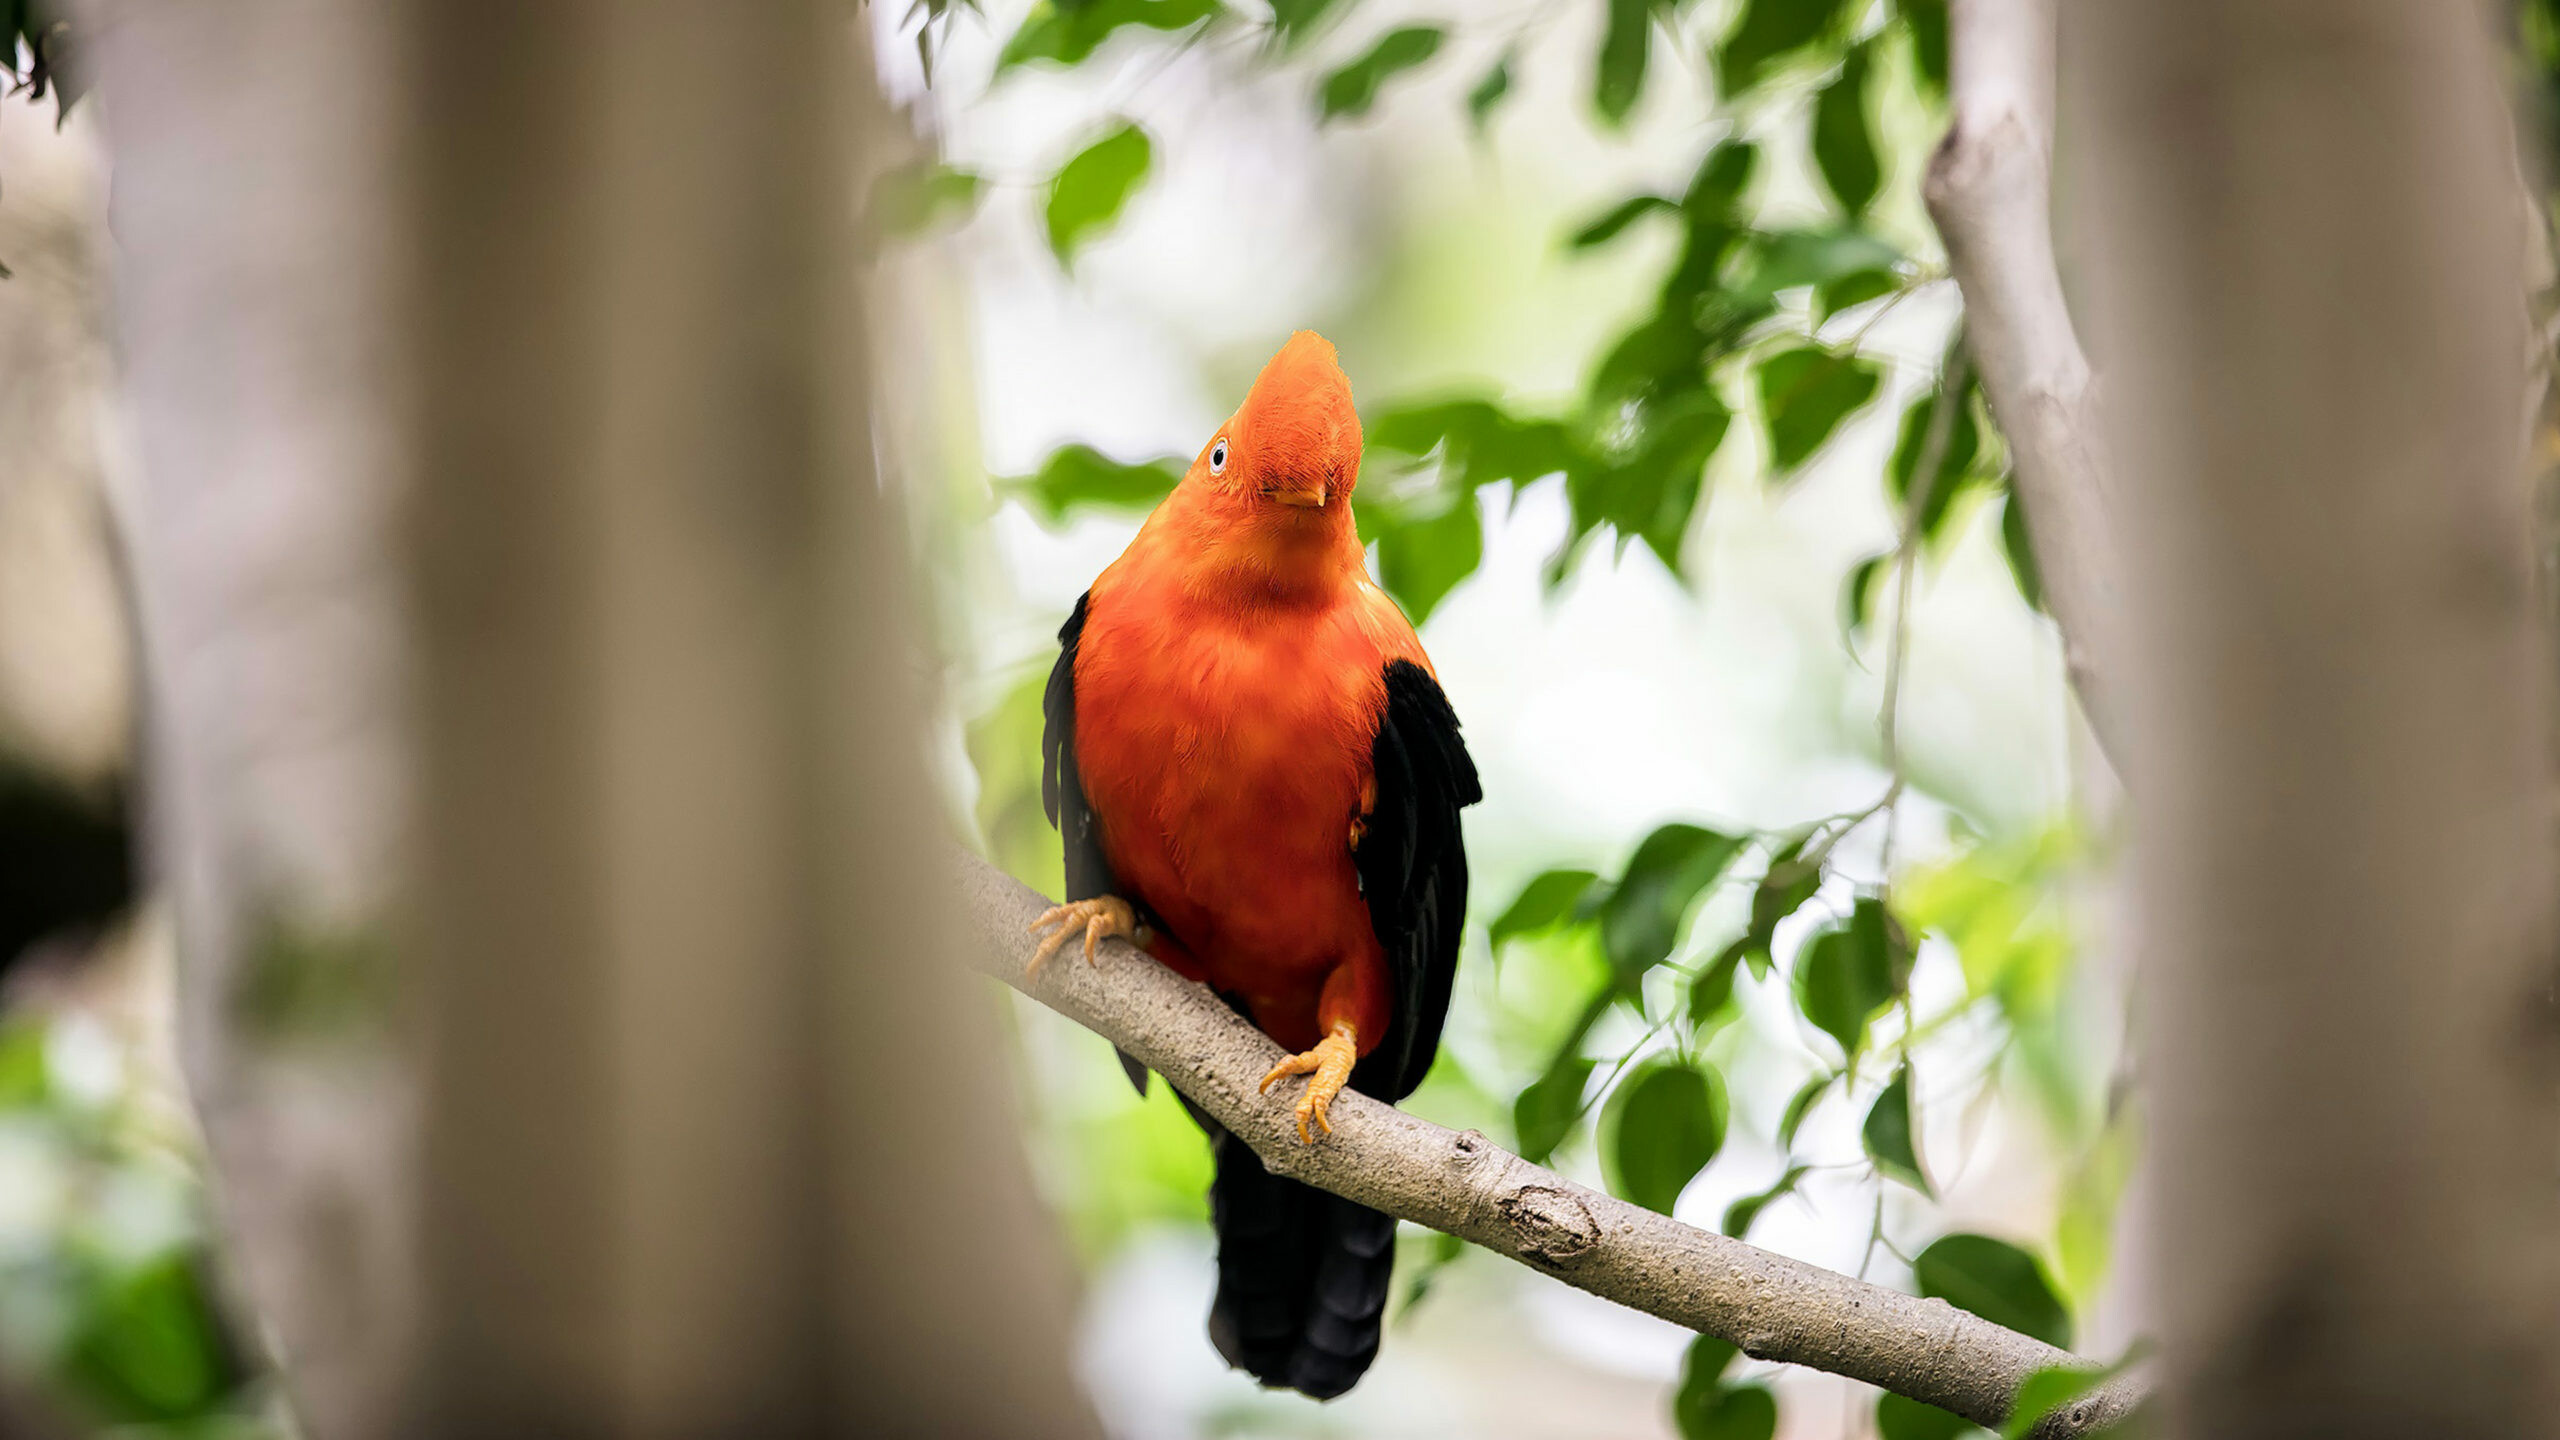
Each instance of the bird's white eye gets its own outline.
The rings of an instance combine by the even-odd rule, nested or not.
[[[1214,442],[1210,455],[1210,467],[1212,475],[1221,475],[1226,467],[1228,455],[1228,446],[1225,438],[1221,437]]]

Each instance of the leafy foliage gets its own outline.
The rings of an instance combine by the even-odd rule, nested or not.
[[[1572,1130],[1582,1114],[1582,1096],[1596,1067],[1596,1061],[1578,1054],[1561,1055],[1554,1066],[1520,1092],[1514,1104],[1516,1145],[1523,1157],[1541,1163],[1552,1156]]]
[[[1418,67],[1438,52],[1446,37],[1445,30],[1431,26],[1412,26],[1395,29],[1380,38],[1364,55],[1326,76],[1318,95],[1321,120],[1328,122],[1340,118],[1358,118],[1368,114],[1386,81],[1400,73]]]
[[[1844,420],[1874,397],[1882,377],[1875,366],[1856,357],[1809,345],[1790,349],[1763,363],[1758,373],[1762,412],[1769,429],[1773,463],[1782,474],[1799,468],[1833,435]]]
[[[1183,31],[1208,22],[1224,12],[1216,0],[1039,0],[999,55],[998,73],[1026,63],[1045,62],[1070,66],[1082,63],[1117,32],[1130,27],[1168,32]]]
[[[1673,1057],[1658,1057],[1639,1066],[1615,1091],[1607,1123],[1613,1190],[1632,1202],[1668,1215],[1688,1183],[1719,1153],[1725,1137],[1729,1106],[1722,1077],[1710,1066]]]
[[[1480,134],[1490,121],[1493,111],[1509,94],[1512,88],[1514,55],[1507,51],[1483,76],[1469,92],[1467,106],[1471,124]]]
[[[1179,483],[1185,462],[1169,457],[1149,462],[1127,463],[1116,461],[1085,445],[1070,445],[1052,453],[1034,475],[997,481],[997,493],[1020,499],[1046,520],[1055,524],[1081,508],[1145,511],[1160,501]]]
[[[1727,97],[1737,97],[1750,90],[1776,64],[1803,53],[1840,21],[1844,0],[1747,0],[1737,24],[1717,50],[1717,78]]]
[[[873,184],[867,209],[872,223],[880,234],[894,238],[914,237],[966,218],[978,206],[984,187],[980,176],[930,160],[886,172]]]
[[[1955,1440],[1959,1437],[1984,1433],[1959,1416],[1922,1402],[1888,1393],[1879,1397],[1876,1414],[1877,1430],[1883,1440]]]
[[[1877,196],[1881,181],[1880,163],[1872,133],[1868,95],[1872,42],[1864,42],[1850,49],[1836,78],[1823,89],[1816,106],[1813,125],[1813,151],[1823,181],[1844,212],[1854,216],[1864,212]]]
[[[1689,1347],[1672,1404],[1674,1423],[1683,1440],[1769,1440],[1776,1430],[1777,1412],[1774,1394],[1765,1385],[1729,1383],[1724,1377],[1739,1353],[1732,1343],[1703,1334]]]
[[[1743,847],[1742,838],[1693,825],[1676,823],[1658,828],[1641,843],[1603,905],[1600,916],[1604,946],[1622,986],[1632,987],[1646,971],[1668,959],[1686,916],[1704,890],[1716,881]]]
[[[1792,1193],[1812,1167],[1802,1164],[1789,1166],[1779,1180],[1766,1189],[1738,1199],[1728,1207],[1722,1222],[1723,1233],[1733,1238],[1746,1238],[1753,1223],[1767,1206]]]
[[[1076,250],[1095,232],[1108,227],[1138,188],[1152,164],[1153,146],[1145,132],[1133,123],[1122,121],[1072,156],[1051,180],[1045,214],[1048,243],[1062,265],[1070,264]]]
[[[1984,1319],[2060,1347],[2069,1347],[2072,1329],[2069,1315],[2034,1257],[2007,1242],[1976,1234],[1955,1234],[1939,1238],[1915,1258],[1914,1273],[1922,1295],[1945,1300]]]
[[[1838,1042],[1846,1055],[1853,1057],[1863,1048],[1868,1026],[1876,1014],[1903,994],[1913,959],[1909,940],[1878,898],[1871,896],[1859,898],[1847,925],[1826,929],[1808,942],[1796,971],[1798,1002],[1806,1018]]]
[[[1926,1194],[1934,1194],[1917,1151],[1911,1099],[1910,1069],[1906,1062],[1876,1100],[1861,1130],[1864,1148],[1881,1172]]]
[[[1671,8],[1662,0],[1606,0],[1606,26],[1597,59],[1593,106],[1604,121],[1613,126],[1622,125],[1642,92],[1657,14]]]

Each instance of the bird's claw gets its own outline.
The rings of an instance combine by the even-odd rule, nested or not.
[[[1282,1078],[1304,1074],[1311,1077],[1293,1112],[1301,1144],[1313,1144],[1315,1128],[1330,1136],[1329,1105],[1346,1085],[1357,1059],[1356,1034],[1350,1023],[1340,1024],[1311,1050],[1283,1058],[1261,1081],[1259,1091],[1266,1092]]]
[[[1049,959],[1081,930],[1083,936],[1083,955],[1089,964],[1097,962],[1096,947],[1103,937],[1138,938],[1140,929],[1133,907],[1126,901],[1112,895],[1069,902],[1050,908],[1025,928],[1032,931],[1055,926],[1041,941],[1026,968],[1026,978],[1035,979]]]

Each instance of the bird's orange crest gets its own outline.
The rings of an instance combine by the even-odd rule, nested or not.
[[[1357,482],[1363,440],[1349,380],[1338,363],[1334,347],[1316,332],[1302,330],[1295,333],[1261,371],[1245,400],[1202,457],[1217,484],[1294,506],[1320,509],[1347,500]]]

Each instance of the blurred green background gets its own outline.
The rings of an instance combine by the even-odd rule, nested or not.
[[[864,8],[902,131],[865,200],[877,225],[882,453],[910,488],[949,714],[938,752],[958,825],[1022,879],[1055,894],[1059,852],[1037,804],[1038,698],[1059,621],[1292,328],[1317,328],[1340,346],[1370,438],[1356,505],[1382,580],[1417,620],[1483,771],[1487,802],[1467,814],[1474,910],[1441,1062],[1410,1108],[1488,1134],[1598,1186],[1809,1261],[1932,1294],[2105,1359],[2128,1347],[2116,1221],[2139,1139],[2122,1056],[2127,1016],[2110,915],[2117,792],[2078,728],[2022,547],[1998,432],[1951,356],[1962,315],[1916,190],[1943,115],[1943,13],[1927,0],[1606,0],[1436,7],[1375,0],[1107,0],[922,4]],[[1261,1394],[1209,1350],[1205,1146],[1162,1087],[1140,1101],[1100,1041],[1023,1001],[1007,1007],[1038,1173],[1086,1274],[1081,1371],[1116,1434],[1563,1437],[1953,1436],[1954,1421],[1833,1378],[1780,1372],[1420,1231],[1405,1235],[1397,1315],[1377,1371],[1333,1406]],[[197,1141],[176,1087],[167,936],[148,901],[104,926],[50,939],[11,977],[0,1035],[0,1365],[86,1427],[132,1436],[281,1434],[255,1343],[220,1320]],[[0,750],[108,814],[123,796],[132,705],[107,514],[116,480],[105,315],[104,181],[87,110],[24,94],[0,110],[0,554]]]
[[[1991,420],[1953,354],[1962,315],[1916,189],[1944,104],[1943,10],[1930,4],[1816,0],[1437,7],[1350,0],[1230,8],[1176,0],[1021,8],[920,4],[880,33],[914,144],[871,193],[890,228],[889,443],[897,469],[942,480],[918,520],[943,581],[949,690],[963,736],[951,769],[989,855],[1054,895],[1060,860],[1037,797],[1038,696],[1059,622],[1294,327],[1335,340],[1361,403],[1369,447],[1355,504],[1381,580],[1417,620],[1484,773],[1487,802],[1468,813],[1473,915],[1442,1061],[1410,1105],[1640,1202],[1817,1263],[1931,1294],[2105,1359],[2128,1349],[2116,1222],[2138,1142],[2108,911],[2117,793],[2071,712]],[[1966,1427],[1835,1378],[1783,1373],[1410,1229],[1397,1318],[1372,1378],[1334,1406],[1262,1395],[1221,1368],[1198,1328],[1208,1293],[1204,1147],[1168,1098],[1137,1099],[1102,1044],[1024,1002],[1015,1007],[1041,1174],[1090,1270],[1084,1376],[1125,1435],[1937,1436]]]

